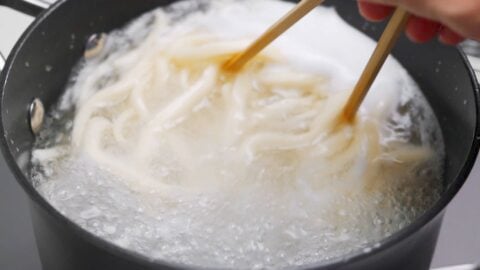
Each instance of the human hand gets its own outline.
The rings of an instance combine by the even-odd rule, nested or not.
[[[365,18],[374,21],[379,21],[384,19],[392,13],[396,5],[401,6],[413,14],[408,23],[406,32],[408,37],[413,41],[418,42],[426,42],[438,35],[440,41],[446,44],[453,45],[457,44],[467,38],[480,40],[480,0],[358,0],[360,12]]]

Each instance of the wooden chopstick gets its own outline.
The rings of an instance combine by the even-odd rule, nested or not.
[[[374,52],[370,58],[368,63],[362,73],[343,111],[343,117],[345,121],[350,122],[354,120],[357,111],[363,101],[369,90],[380,70],[394,46],[401,34],[405,29],[410,14],[405,10],[401,8],[397,8],[384,31],[380,39]]]
[[[273,25],[247,48],[247,49],[240,54],[234,56],[225,63],[223,67],[225,70],[234,72],[239,70],[250,60],[277,38],[312,10],[325,0],[302,0],[288,13]]]

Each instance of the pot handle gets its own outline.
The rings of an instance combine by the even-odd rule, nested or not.
[[[36,16],[41,12],[49,7],[54,1],[50,0],[0,0],[0,6],[4,6],[9,7],[25,14],[33,16]]]

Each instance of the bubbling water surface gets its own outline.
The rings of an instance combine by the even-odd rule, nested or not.
[[[220,67],[225,60],[245,47],[267,27],[291,8],[293,4],[274,0],[220,1],[184,1],[145,14],[124,28],[110,33],[101,54],[91,59],[83,60],[73,74],[71,84],[47,120],[46,127],[37,140],[32,156],[34,183],[42,195],[60,212],[87,230],[120,246],[151,258],[204,267],[261,269],[300,266],[338,258],[359,250],[368,251],[378,246],[379,241],[405,227],[427,210],[440,197],[443,156],[443,140],[437,122],[428,104],[415,83],[395,59],[390,57],[375,83],[354,124],[350,126],[336,126],[337,117],[375,43],[344,23],[332,9],[319,7],[237,74],[223,74]]]

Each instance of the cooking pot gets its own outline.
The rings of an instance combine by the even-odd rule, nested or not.
[[[45,269],[51,270],[80,269],[183,269],[192,267],[161,261],[154,261],[116,246],[91,234],[63,216],[55,209],[35,190],[30,179],[29,156],[35,137],[30,128],[30,118],[32,114],[32,101],[37,97],[47,109],[55,103],[65,88],[72,68],[83,55],[87,39],[95,33],[108,32],[121,26],[139,15],[156,7],[171,4],[173,0],[61,0],[49,7],[44,1],[0,0],[0,5],[5,5],[37,17],[19,40],[6,61],[0,80],[1,95],[0,144],[6,160],[18,182],[28,194],[36,239],[42,264]],[[446,207],[464,183],[475,161],[480,144],[479,119],[479,87],[474,74],[465,56],[460,50],[433,42],[423,45],[413,44],[403,37],[392,53],[406,68],[422,88],[440,123],[444,137],[447,157],[445,162],[444,191],[439,201],[428,211],[409,226],[382,241],[381,245],[368,252],[360,251],[336,260],[309,265],[307,269],[373,270],[377,269],[404,270],[423,270],[429,268]],[[355,1],[350,0],[326,1],[326,5],[334,6],[346,21],[376,40],[383,30],[383,24],[369,24],[359,16]]]

